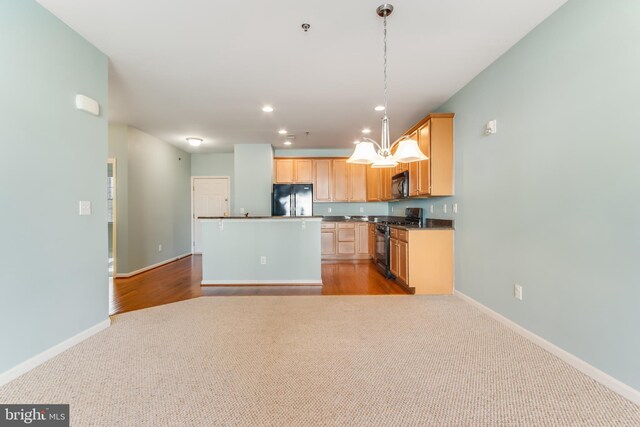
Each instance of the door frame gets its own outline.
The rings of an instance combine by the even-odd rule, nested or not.
[[[194,195],[195,189],[195,179],[227,179],[227,189],[228,197],[227,208],[231,211],[231,198],[230,183],[231,179],[230,176],[191,176],[191,216],[190,220],[191,226],[191,255],[195,254],[195,231],[194,227],[195,217]]]
[[[112,232],[113,234],[112,238],[113,252],[113,271],[112,278],[115,279],[117,272],[117,258],[116,254],[117,248],[117,170],[116,165],[117,161],[116,158],[107,158],[107,164],[112,164],[113,180],[114,183],[113,188],[113,228]]]

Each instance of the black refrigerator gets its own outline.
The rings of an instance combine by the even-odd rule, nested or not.
[[[313,184],[274,184],[272,196],[272,216],[313,216]]]

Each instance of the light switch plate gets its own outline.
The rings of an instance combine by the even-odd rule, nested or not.
[[[89,201],[80,201],[79,204],[79,215],[83,216],[90,215],[91,215],[91,202]]]

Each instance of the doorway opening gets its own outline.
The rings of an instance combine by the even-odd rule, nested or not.
[[[192,253],[197,254],[202,253],[201,225],[199,217],[220,217],[229,216],[230,177],[226,176],[224,177],[208,176],[206,177],[192,177]]]
[[[108,243],[108,277],[112,280],[116,273],[116,159],[108,159],[107,164],[107,221]]]

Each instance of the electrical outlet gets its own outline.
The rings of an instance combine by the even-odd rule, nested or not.
[[[328,207],[327,210],[328,213],[331,213],[332,212],[332,208],[330,207]]]
[[[432,215],[434,212],[434,205],[430,205],[429,207],[429,211]]]
[[[240,208],[240,213],[243,214],[245,213],[245,208],[241,207],[243,208]]]
[[[360,207],[359,210],[360,213],[363,213],[364,211],[364,207]]]
[[[162,252],[162,244],[159,244],[158,247],[158,252]]]
[[[447,213],[447,204],[444,204],[442,208],[443,213]]]
[[[87,215],[91,215],[92,211],[91,206],[91,202],[89,201],[80,201],[79,204],[79,215],[83,216]]]
[[[266,265],[267,263],[267,258],[266,256],[262,256],[261,255],[260,260],[261,265]]]
[[[514,285],[514,298],[521,300],[523,299],[523,290],[521,285],[515,284]]]
[[[458,213],[458,207],[457,203],[454,203],[452,209],[453,209],[453,213]]]

